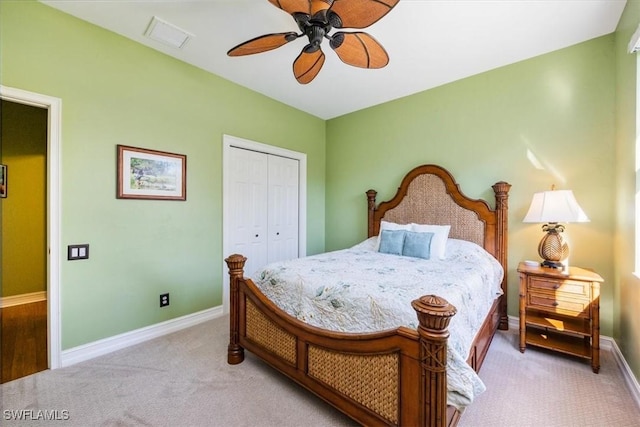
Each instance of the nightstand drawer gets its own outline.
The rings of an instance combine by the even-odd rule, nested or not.
[[[533,309],[556,312],[557,313],[587,318],[590,317],[590,299],[572,298],[562,298],[561,296],[548,293],[541,293],[531,292],[527,294],[527,307]]]
[[[529,287],[530,291],[541,290],[560,292],[583,297],[589,299],[590,297],[590,282],[584,282],[568,280],[556,280],[545,278],[529,277]]]

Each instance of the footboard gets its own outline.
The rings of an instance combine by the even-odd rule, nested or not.
[[[425,296],[412,302],[420,324],[417,331],[402,327],[381,333],[353,334],[331,332],[307,325],[283,312],[264,296],[251,280],[243,277],[245,257],[235,254],[225,260],[229,268],[231,293],[230,341],[228,349],[228,363],[237,364],[243,361],[245,348],[255,354],[276,369],[297,382],[358,422],[365,425],[445,426],[457,420],[458,415],[452,408],[447,415],[447,395],[446,358],[449,321],[456,311],[447,301],[436,296]]]

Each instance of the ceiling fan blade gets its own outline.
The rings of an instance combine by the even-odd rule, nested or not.
[[[331,37],[330,45],[334,50],[342,61],[350,65],[363,68],[381,68],[387,65],[389,61],[388,55],[384,48],[371,36],[364,32],[356,32],[352,33],[338,32]]]
[[[317,48],[314,49],[311,45],[307,45],[293,63],[293,70],[296,80],[301,84],[307,84],[315,78],[323,66],[325,60],[325,56],[321,49]]]
[[[323,12],[330,8],[333,3],[333,0],[310,0],[310,16],[314,16],[319,13],[325,13]]]
[[[236,46],[227,52],[227,56],[239,56],[255,54],[275,49],[299,37],[299,35],[293,32],[287,32],[285,33],[279,33],[263,35],[247,41]]]
[[[332,5],[328,13],[331,24],[334,28],[353,28],[360,29],[368,27],[383,17],[396,6],[399,0],[334,0]]]
[[[310,14],[310,10],[311,8],[310,4],[310,0],[268,0],[271,4],[292,15],[296,13]]]

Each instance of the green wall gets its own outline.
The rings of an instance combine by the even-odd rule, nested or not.
[[[628,53],[627,47],[632,36],[640,23],[640,0],[628,1],[616,33],[616,66],[617,88],[616,117],[617,121],[616,166],[616,182],[615,189],[617,218],[615,256],[615,308],[619,315],[615,327],[615,336],[626,360],[636,377],[640,379],[640,323],[639,319],[640,307],[640,282],[636,268],[637,242],[637,196],[640,184],[637,160],[637,151],[640,117],[638,107],[638,63],[640,55]]]
[[[307,253],[324,251],[325,143],[325,122],[103,29],[36,2],[1,1],[0,6],[1,84],[62,99],[61,187],[62,205],[61,251],[64,260],[68,244],[90,243],[90,260],[61,262],[61,296],[62,348],[66,349],[222,304],[222,194],[222,135],[227,134],[307,153]],[[187,155],[187,202],[116,199],[116,143]],[[171,292],[171,306],[161,309],[157,306],[159,293]]]
[[[46,250],[47,246],[46,229],[46,152],[47,130],[47,111],[36,107],[2,101],[0,105],[0,143],[1,163],[8,166],[8,198],[0,198],[1,224],[0,240],[2,257],[1,256],[0,296],[5,297],[46,291],[47,280],[46,267]]]
[[[520,259],[538,259],[537,248],[542,232],[539,224],[523,224],[522,220],[535,192],[547,190],[553,185],[560,189],[571,189],[592,222],[568,225],[565,234],[571,242],[570,264],[596,269],[607,281],[602,291],[601,333],[611,336],[613,329],[613,244],[614,208],[613,197],[615,154],[615,68],[614,35],[609,35],[577,45],[328,121],[327,128],[327,250],[348,246],[366,238],[366,190],[372,188],[378,191],[378,202],[390,199],[394,194],[404,174],[417,165],[431,163],[442,165],[456,177],[464,193],[473,198],[494,198],[490,186],[501,179],[512,184],[509,202],[509,314],[516,316],[518,311],[518,277],[515,270]],[[544,169],[537,169],[529,159],[533,154]]]

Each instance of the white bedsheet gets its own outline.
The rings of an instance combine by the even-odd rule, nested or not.
[[[473,401],[476,396],[485,390],[484,384],[466,362],[472,342],[494,301],[501,293],[502,267],[491,255],[478,245],[460,240],[448,239],[446,259],[424,259],[385,254],[375,251],[375,237],[351,248],[268,265],[253,276],[256,284],[266,296],[287,313],[306,323],[328,330],[359,333],[394,329],[400,326],[418,328],[417,316],[411,305],[411,301],[427,294],[439,295],[455,306],[457,311],[449,326],[450,335],[448,357],[448,403],[462,409]]]

